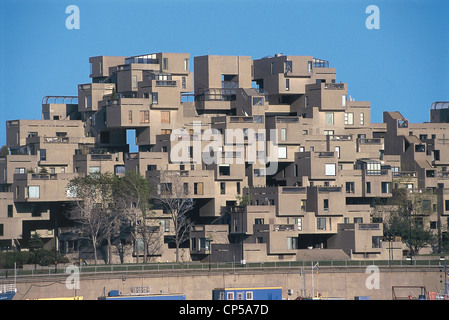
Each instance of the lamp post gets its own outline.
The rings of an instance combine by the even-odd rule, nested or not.
[[[317,262],[314,266],[313,264],[313,260],[311,264],[312,266],[312,299],[313,299],[315,294],[314,291],[315,291],[314,288],[315,290],[314,285],[314,278],[313,273],[314,275],[314,271],[315,267],[318,271],[318,268],[319,262]]]
[[[445,276],[444,278],[445,284],[444,282],[445,292],[446,297],[449,293],[448,292],[448,283],[447,278],[448,274],[446,261],[444,261],[444,272]]]
[[[207,239],[209,253],[208,257],[209,271],[211,270],[211,263],[210,259],[211,251],[211,244],[213,240],[210,238]]]

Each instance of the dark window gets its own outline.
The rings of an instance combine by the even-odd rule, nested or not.
[[[262,97],[253,97],[253,105],[258,106],[263,106],[264,104],[264,98]]]
[[[366,182],[366,193],[371,193],[371,182]]]
[[[355,187],[354,182],[346,182],[346,193],[354,193],[355,191]]]
[[[323,202],[324,211],[329,211],[329,199],[324,199]]]
[[[32,213],[32,217],[41,217],[41,212],[40,208],[36,206],[37,207],[33,207],[32,210],[31,215]]]
[[[372,239],[372,248],[381,248],[382,246],[382,237],[378,236],[373,236]]]
[[[7,216],[9,217],[13,217],[13,205],[8,205],[7,208]]]
[[[420,134],[419,137],[420,140],[422,141],[427,139],[427,134]]]
[[[425,152],[425,145],[415,145],[415,152]]]
[[[391,193],[391,183],[389,182],[383,182],[382,181],[381,186],[382,193]]]
[[[225,182],[221,182],[220,185],[220,194],[226,194],[226,184]]]
[[[46,161],[46,149],[40,149],[40,161]]]
[[[114,167],[114,171],[116,175],[119,174],[125,174],[125,166],[123,165],[117,165]]]
[[[440,150],[433,150],[433,156],[434,160],[438,161],[439,159],[440,161]]]
[[[110,133],[107,131],[102,131],[100,134],[100,143],[104,144],[108,144],[110,140]]]

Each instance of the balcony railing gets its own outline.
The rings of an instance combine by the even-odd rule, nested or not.
[[[292,193],[306,193],[307,188],[305,187],[282,187],[282,193],[287,193],[291,194]]]
[[[380,230],[380,225],[377,223],[359,223],[358,226],[358,230]]]
[[[410,268],[412,267],[421,269],[426,268],[441,269],[443,262],[437,259],[406,261],[407,260],[335,260],[293,261],[280,261],[246,262],[244,265],[240,262],[207,262],[203,263],[197,262],[169,263],[114,264],[108,265],[93,265],[79,266],[79,273],[85,275],[95,275],[99,276],[119,274],[136,274],[144,272],[164,273],[165,272],[187,272],[212,269],[217,270],[267,270],[279,268],[303,268],[312,266],[318,263],[321,270],[336,268],[350,269],[361,268],[365,270],[367,266],[375,265],[384,268]],[[17,271],[13,269],[0,269],[0,279],[8,278],[8,275],[17,274],[17,279],[31,277],[40,279],[52,277],[67,277],[66,269],[63,267],[51,267],[41,267],[37,270],[33,269],[18,269]]]
[[[313,61],[313,67],[316,68],[329,68],[329,62],[326,60],[314,58]]]
[[[251,116],[248,117],[244,116],[231,116],[229,119],[230,123],[253,123],[254,121],[253,117]]]
[[[276,123],[297,123],[299,122],[299,118],[297,117],[276,117]]]
[[[110,154],[91,154],[91,160],[112,160],[112,155]]]
[[[143,55],[141,56],[137,56],[129,57],[125,59],[125,64],[132,64],[130,63],[137,64],[157,64],[159,63],[157,58],[155,58],[155,55]]]
[[[37,174],[31,174],[31,179],[34,180],[57,180],[57,174],[39,173],[35,173]]]
[[[344,83],[326,83],[324,86],[325,89],[332,89],[341,90],[345,88]]]
[[[330,137],[330,141],[352,141],[352,135],[335,135],[331,136],[327,136]]]
[[[332,157],[334,156],[334,152],[318,152],[318,157],[321,158],[325,158]]]
[[[273,225],[272,226],[272,231],[294,231],[295,229],[295,225],[293,224],[275,224]]]
[[[382,139],[377,138],[369,139],[363,138],[359,138],[361,139],[358,139],[359,144],[380,144],[382,143]]]
[[[173,80],[156,80],[156,86],[165,86],[176,87],[177,85],[177,81]]]
[[[69,143],[69,137],[44,137],[44,143]]]
[[[341,192],[342,188],[343,187],[335,186],[321,186],[323,187],[318,187],[318,191],[321,192]]]
[[[42,104],[78,104],[78,96],[45,96],[42,100]]]
[[[449,179],[449,171],[440,171],[442,172],[438,172],[437,175],[438,179],[445,179],[443,180]]]

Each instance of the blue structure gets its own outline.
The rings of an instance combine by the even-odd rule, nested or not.
[[[17,291],[15,285],[1,285],[0,288],[0,300],[12,300],[14,297]]]
[[[217,288],[212,291],[213,300],[282,300],[282,287],[254,287],[252,288]]]
[[[118,291],[119,290],[113,290],[108,293],[108,296],[100,297],[99,296],[98,300],[186,300],[186,299],[185,295],[179,294],[153,294],[131,295],[120,295]]]

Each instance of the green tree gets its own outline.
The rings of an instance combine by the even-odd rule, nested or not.
[[[37,232],[34,232],[31,236],[28,243],[29,249],[30,251],[34,253],[34,259],[35,269],[37,268],[38,254],[39,250],[43,248],[43,244],[42,240],[40,236]]]
[[[3,145],[0,149],[0,157],[7,156],[5,155],[9,155],[9,150],[7,146],[5,145]]]
[[[111,100],[116,100],[117,98],[117,93],[115,87],[113,87],[113,90],[111,96]]]
[[[398,236],[402,238],[402,242],[408,247],[411,256],[418,254],[419,250],[435,242],[435,237],[429,228],[425,227],[424,222],[424,218],[426,215],[424,201],[428,200],[430,195],[428,192],[420,193],[409,190],[404,188],[405,189],[397,189],[394,194],[389,218],[384,227],[386,237],[387,236]]]

